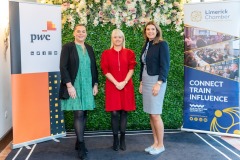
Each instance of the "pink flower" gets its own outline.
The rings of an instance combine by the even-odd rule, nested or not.
[[[98,11],[100,12],[98,13],[99,17],[103,17],[103,12],[102,11]]]
[[[136,13],[136,8],[131,8],[129,11],[132,13]]]
[[[136,25],[138,23],[138,19],[134,19],[133,21]]]
[[[124,3],[127,5],[131,4],[131,2],[132,1],[128,0]]]
[[[114,15],[116,14],[116,11],[115,10],[111,10],[111,14]]]
[[[70,3],[68,2],[66,2],[61,5],[61,6],[63,10],[67,10],[70,6]]]

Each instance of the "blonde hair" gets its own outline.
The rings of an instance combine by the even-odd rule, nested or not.
[[[111,47],[110,48],[114,47],[113,46],[112,38],[114,35],[118,35],[124,38],[123,39],[122,47],[125,48],[125,37],[123,32],[119,29],[115,29],[112,31],[111,38]]]
[[[143,32],[143,34],[145,41],[148,41],[148,38],[146,34],[146,29],[148,25],[154,25],[156,29],[157,34],[156,35],[156,36],[153,41],[153,44],[160,43],[158,42],[163,41],[162,35],[162,31],[160,27],[153,21],[149,21],[145,26]]]

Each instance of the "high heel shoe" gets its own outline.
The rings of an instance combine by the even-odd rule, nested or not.
[[[112,146],[113,150],[118,151],[119,149],[119,143],[118,134],[114,134],[114,135],[113,148]]]
[[[78,150],[79,148],[79,143],[77,139],[75,145],[75,150]],[[88,154],[88,150],[85,145],[85,150],[86,154]]]
[[[126,150],[125,137],[125,133],[123,132],[121,132],[120,141],[120,149],[124,151]]]

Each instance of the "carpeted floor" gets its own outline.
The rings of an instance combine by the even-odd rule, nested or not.
[[[111,132],[107,131],[89,132],[86,133],[85,140],[86,145],[89,151],[88,156],[88,160],[224,160],[228,159],[235,160],[240,159],[240,153],[238,150],[231,146],[220,138],[216,136],[205,134],[182,132],[178,130],[165,130],[164,144],[166,150],[162,154],[154,156],[144,152],[144,148],[149,146],[152,141],[152,136],[151,131],[128,131],[126,138],[127,151],[118,150],[120,151],[114,151],[111,149],[112,143],[112,137]],[[77,153],[74,149],[76,138],[74,133],[69,132],[66,137],[58,139],[61,142],[48,141],[30,146],[32,149],[28,149],[25,147],[13,150],[6,159],[10,160],[14,159],[19,160],[71,160],[78,159]]]

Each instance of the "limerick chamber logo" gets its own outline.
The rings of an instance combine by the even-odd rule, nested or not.
[[[201,11],[193,11],[191,14],[191,20],[194,22],[198,22],[202,20],[202,15]]]
[[[52,21],[47,21],[47,29],[41,30],[44,32],[51,31],[55,31],[56,30],[56,26],[53,22],[52,24]]]

